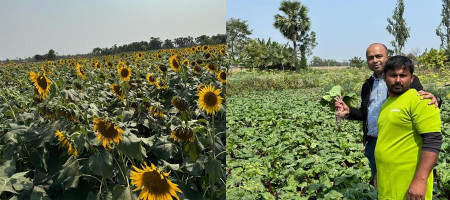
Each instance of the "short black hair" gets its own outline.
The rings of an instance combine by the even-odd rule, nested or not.
[[[412,75],[414,71],[414,65],[412,61],[408,58],[404,56],[395,56],[391,57],[386,61],[384,69],[383,70],[385,75],[388,70],[393,70],[397,69],[402,68],[406,70],[409,70]]]

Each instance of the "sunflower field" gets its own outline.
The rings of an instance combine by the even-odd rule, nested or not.
[[[2,81],[0,85],[0,199],[225,199],[226,180],[225,159],[226,67],[222,61],[225,55],[225,45],[204,45],[181,49],[164,49],[156,51],[130,53],[100,57],[69,59],[39,63],[2,63],[0,69]]]

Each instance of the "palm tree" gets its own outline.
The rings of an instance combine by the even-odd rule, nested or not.
[[[314,44],[315,41],[311,42],[309,36],[308,32],[310,29],[310,24],[309,19],[307,15],[308,11],[307,7],[303,6],[300,2],[295,1],[293,2],[285,0],[281,2],[279,10],[283,12],[285,15],[276,14],[275,17],[274,27],[278,29],[282,34],[285,37],[293,42],[294,50],[294,64],[297,71],[299,70],[298,64],[297,51],[297,42],[301,42],[303,45]],[[304,56],[306,47],[301,49],[301,54],[303,58],[307,58]]]

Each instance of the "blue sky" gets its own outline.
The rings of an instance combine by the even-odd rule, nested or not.
[[[361,0],[301,0],[300,2],[308,7],[309,11],[309,16],[312,24],[311,29],[316,32],[316,40],[318,44],[313,51],[313,56],[341,61],[350,59],[355,56],[365,58],[365,50],[372,43],[378,42],[386,44],[387,47],[393,49],[390,43],[395,38],[387,32],[386,27],[388,25],[387,18],[392,18],[392,13],[396,6],[397,1],[393,0],[379,0],[375,1]],[[424,52],[426,48],[439,48],[440,44],[440,38],[434,33],[441,20],[442,0],[404,0],[405,10],[404,17],[409,28],[410,26],[410,35],[402,52],[408,53],[414,51]],[[267,0],[227,0],[226,5],[226,18],[238,18],[246,20],[253,32],[251,38],[270,38],[281,43],[289,42],[273,27],[274,15],[282,12],[278,10],[281,1]],[[288,43],[292,46],[292,42]]]
[[[149,1],[135,0],[97,0],[93,1],[83,0],[38,0],[0,0],[0,60],[31,57],[37,54],[46,54],[51,48],[61,55],[65,54],[90,53],[94,47],[110,47],[115,44],[120,45],[138,41],[149,41],[151,37],[159,37],[163,40],[191,36],[195,38],[201,35],[210,35],[225,34],[225,24],[226,20],[225,13],[225,0],[153,0]]]

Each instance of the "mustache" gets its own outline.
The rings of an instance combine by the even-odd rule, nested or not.
[[[403,87],[403,84],[401,83],[394,83],[396,84],[392,84],[391,87],[399,86]]]

